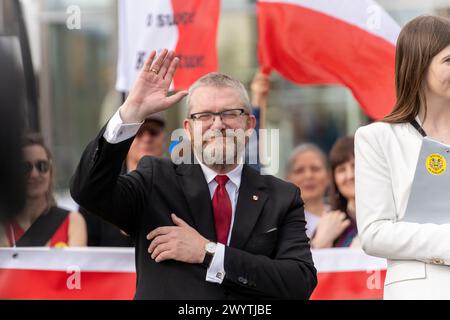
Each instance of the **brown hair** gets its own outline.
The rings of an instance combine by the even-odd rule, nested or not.
[[[425,118],[427,113],[427,106],[424,89],[424,80],[429,66],[433,58],[441,51],[450,44],[450,20],[444,17],[430,16],[421,16],[414,19],[405,25],[402,30],[397,41],[396,53],[395,80],[397,101],[393,111],[383,119],[384,122],[391,123],[402,123],[412,121],[418,114],[421,106],[424,106]]]
[[[50,164],[50,182],[49,189],[46,195],[47,201],[49,208],[56,206],[56,201],[54,197],[53,190],[54,169],[53,164],[53,159],[52,154],[50,150],[46,145],[42,136],[38,133],[29,133],[25,135],[22,144],[22,149],[26,147],[33,146],[38,146],[42,147],[45,151],[48,160]]]
[[[339,210],[347,213],[347,206],[348,202],[346,198],[340,193],[335,181],[334,172],[337,167],[342,164],[354,158],[354,137],[349,136],[339,138],[335,143],[332,148],[329,155],[330,164],[332,172],[332,179],[330,201],[331,206],[333,210]]]

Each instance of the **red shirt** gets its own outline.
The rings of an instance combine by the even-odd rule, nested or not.
[[[68,246],[69,238],[69,234],[70,214],[67,217],[53,235],[50,240],[50,247],[57,247],[59,248]],[[19,225],[17,222],[13,221],[12,223],[8,223],[4,225],[10,246],[12,247],[23,235],[26,232]],[[14,235],[14,240],[12,239]]]

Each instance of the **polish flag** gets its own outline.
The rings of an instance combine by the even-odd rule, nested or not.
[[[160,51],[165,48],[175,51],[180,60],[180,64],[174,79],[172,88],[176,90],[186,89],[201,76],[218,69],[216,39],[220,9],[220,0],[119,0],[119,50],[116,89],[125,93],[130,90],[139,72],[152,50]]]
[[[135,261],[135,250],[130,248],[66,248],[62,249],[48,248],[0,248],[0,299],[53,300],[129,300],[133,298],[136,286]],[[362,250],[343,248],[333,248],[331,249],[312,250],[313,261],[318,273],[318,284],[311,298],[315,300],[373,299],[383,299],[383,286],[386,270],[386,260],[366,255]]]
[[[349,88],[367,115],[374,119],[383,118],[392,110],[396,100],[395,89],[395,45],[401,28],[374,0],[259,0],[257,6],[259,30],[259,46],[258,50],[259,60],[264,72],[269,73],[273,68],[289,80],[302,85],[343,85]]]

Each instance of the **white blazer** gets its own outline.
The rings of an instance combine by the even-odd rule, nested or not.
[[[384,299],[450,299],[450,224],[425,224],[402,222],[405,213],[423,138],[411,124],[390,124],[378,122],[358,129],[355,135],[355,176],[357,225],[363,249],[369,255],[386,258],[388,266],[384,288]]]

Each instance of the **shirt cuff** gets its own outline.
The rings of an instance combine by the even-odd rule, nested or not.
[[[133,137],[136,135],[143,123],[135,123],[125,124],[122,119],[120,115],[120,108],[109,121],[107,127],[103,136],[108,143],[113,144],[117,144]]]
[[[212,260],[210,266],[207,271],[206,280],[208,282],[222,284],[223,281],[225,277],[224,262],[225,251],[225,247],[222,243],[217,243],[216,251]]]

